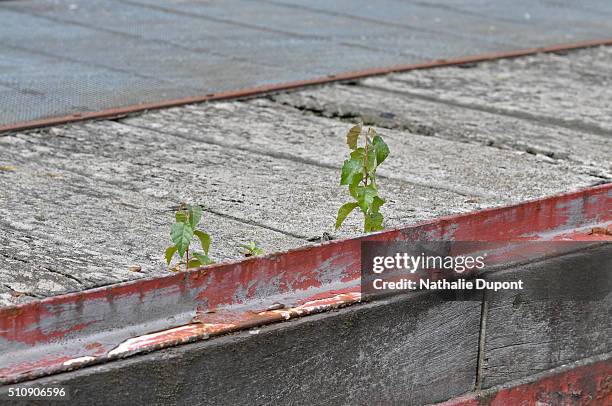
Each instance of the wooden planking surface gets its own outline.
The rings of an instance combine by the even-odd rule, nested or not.
[[[611,161],[609,152],[610,140],[606,137],[588,132],[554,126],[497,113],[451,105],[415,96],[417,91],[402,83],[398,84],[386,78],[365,80],[364,85],[339,85],[308,89],[298,92],[275,95],[274,99],[282,103],[331,117],[360,117],[368,124],[383,128],[398,129],[425,136],[438,137],[454,141],[471,143],[533,154],[538,159],[553,165],[567,166],[578,172],[612,179]]]
[[[2,242],[1,281],[18,294],[0,296],[6,304],[165,272],[161,252],[168,243],[167,230],[172,218],[170,209],[183,199],[207,205],[208,230],[213,234],[213,257],[218,260],[240,257],[235,246],[252,238],[269,252],[299,246],[327,231],[339,235],[356,235],[360,227],[356,214],[338,234],[332,230],[336,209],[346,200],[337,183],[341,164],[347,153],[343,136],[357,115],[372,123],[385,134],[393,155],[381,168],[381,189],[388,202],[384,207],[388,226],[403,224],[577,189],[610,180],[606,135],[568,126],[538,122],[528,118],[452,104],[432,96],[431,100],[359,86],[338,85],[267,98],[204,104],[153,112],[113,122],[109,121],[92,122],[0,137],[0,164],[11,166],[16,170],[0,171],[0,211],[4,210],[0,231]],[[481,77],[484,87],[495,85],[489,77],[512,61],[499,61],[500,67],[486,63],[458,71]],[[570,65],[575,58],[572,53],[565,57],[536,56],[532,65],[547,68]],[[605,72],[604,48],[585,51],[597,72]],[[365,79],[398,87],[409,86],[404,79]],[[603,116],[605,97],[593,104]],[[140,265],[144,273],[129,272],[129,265]],[[423,74],[443,76],[444,68]],[[567,80],[589,81],[587,74]]]
[[[463,194],[483,201],[492,200],[498,204],[502,202],[513,202],[579,188],[594,184],[602,179],[578,173],[561,165],[551,165],[533,156],[512,151],[505,151],[448,140],[377,127],[385,137],[391,149],[390,158],[378,169],[381,175],[408,182]],[[274,156],[284,156],[293,160],[306,160],[322,166],[340,168],[347,151],[344,136],[354,120],[341,120],[303,113],[302,111],[265,100],[256,100],[245,103],[214,103],[155,112],[150,116],[141,116],[124,120],[126,124],[155,129],[164,133],[180,134],[205,141],[220,143],[230,148],[242,148]]]
[[[612,118],[609,113],[612,107],[612,95],[609,89],[612,79],[612,72],[609,67],[612,62],[612,47],[600,47],[561,55],[547,54],[482,63],[471,69],[458,67],[415,71],[402,74],[392,75],[388,78],[368,78],[363,83],[385,86],[394,90],[407,90],[416,94],[435,97],[439,101],[503,113],[521,118],[599,134],[609,138],[612,134]]]

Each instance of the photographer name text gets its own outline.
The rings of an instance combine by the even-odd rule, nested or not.
[[[511,281],[488,281],[484,279],[478,279],[470,280],[462,279],[452,280],[442,279],[438,280],[420,279],[421,280],[402,279],[395,281],[387,281],[383,279],[375,279],[372,283],[373,288],[377,290],[491,290],[495,291],[502,290],[523,290],[523,280]]]

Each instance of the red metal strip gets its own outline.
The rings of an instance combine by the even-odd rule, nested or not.
[[[547,373],[543,378],[541,374],[533,381],[512,386],[468,394],[436,405],[439,406],[483,406],[534,405],[575,405],[608,406],[612,404],[612,359],[608,358],[600,361],[564,370],[560,372]]]
[[[171,346],[233,331],[284,320],[358,302],[360,298],[361,241],[414,241],[418,240],[495,241],[553,240],[563,238],[609,239],[607,232],[612,224],[612,183],[576,192],[509,206],[444,218],[389,230],[358,238],[338,240],[263,257],[205,267],[188,272],[141,280],[44,299],[0,310],[0,383],[11,383]]]
[[[440,59],[413,64],[403,64],[399,65],[344,72],[306,80],[288,82],[215,93],[198,96],[167,100],[102,110],[93,112],[77,113],[69,115],[21,122],[0,126],[0,134],[5,133],[94,119],[115,118],[142,111],[173,107],[189,104],[217,100],[235,99],[255,96],[268,93],[297,89],[303,87],[341,81],[353,80],[367,77],[392,73],[457,65],[507,58],[512,58],[540,53],[546,53],[566,51],[599,46],[612,45],[612,39],[600,39],[560,44],[551,46],[530,48],[518,50],[487,53],[476,55],[456,58]]]

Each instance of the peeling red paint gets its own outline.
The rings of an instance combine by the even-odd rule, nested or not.
[[[4,368],[0,368],[0,377],[9,376],[22,376],[27,375],[34,371],[47,368],[57,368],[58,365],[62,365],[66,361],[70,360],[73,357],[66,355],[60,356],[51,356],[45,357],[31,361],[25,361],[17,365]]]
[[[41,328],[30,328],[37,323],[28,323],[30,317],[34,317],[38,320],[39,314],[32,312],[24,312],[24,319],[18,319],[8,320],[0,319],[0,336],[11,341],[18,341],[29,345],[33,345],[51,342],[64,337],[68,334],[78,332],[93,323],[92,322],[75,324],[65,329],[58,328],[46,333]]]
[[[309,301],[297,307],[283,309],[264,311],[257,313],[248,312],[242,313],[233,313],[229,312],[222,314],[213,313],[203,314],[196,317],[191,324],[128,339],[107,353],[107,356],[111,358],[126,356],[158,349],[224,334],[254,326],[259,326],[319,312],[359,302],[361,297],[359,291],[350,293],[344,293],[322,299]]]
[[[465,395],[436,405],[439,406],[476,406],[541,405],[560,405],[608,406],[612,404],[612,360],[608,359],[587,365],[572,368],[566,371],[550,374],[551,376],[539,377],[534,381],[506,388],[489,390]]]

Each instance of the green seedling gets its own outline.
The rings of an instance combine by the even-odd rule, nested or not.
[[[258,247],[256,243],[252,241],[251,241],[246,244],[241,244],[240,246],[241,252],[245,257],[258,256],[262,255],[264,254],[264,250],[262,248]]]
[[[362,126],[356,125],[350,129],[346,137],[347,144],[351,152],[349,159],[345,160],[342,168],[340,184],[348,187],[350,195],[355,201],[344,204],[338,211],[335,227],[338,230],[346,218],[358,206],[364,216],[364,225],[363,229],[365,233],[384,229],[382,225],[384,218],[379,209],[385,202],[378,194],[376,179],[376,171],[378,167],[389,155],[389,148],[382,138],[372,127],[362,134]],[[363,146],[359,146],[359,142],[362,135],[364,139]]]
[[[171,228],[171,238],[173,245],[167,248],[165,252],[165,260],[169,266],[173,258],[177,253],[180,261],[171,269],[179,272],[181,264],[185,264],[185,270],[213,263],[208,256],[211,239],[208,234],[200,230],[196,229],[202,217],[202,208],[196,205],[194,206],[182,203],[175,214],[176,221]],[[195,236],[200,242],[203,252],[190,251],[190,244]]]

